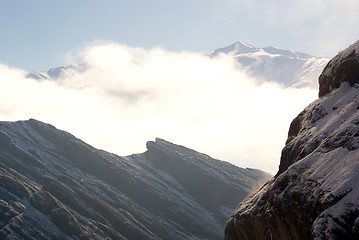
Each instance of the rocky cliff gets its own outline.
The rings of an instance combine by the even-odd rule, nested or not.
[[[257,192],[249,197],[237,207],[231,217],[227,222],[225,230],[225,239],[323,239],[359,239],[359,110],[359,41],[332,59],[325,68],[319,79],[320,86],[319,99],[308,106],[291,123],[286,144],[282,152],[281,160],[278,173]]]
[[[122,157],[96,149],[67,133],[47,124],[33,119],[27,121],[9,122],[0,122],[0,239],[204,239],[214,239],[223,238],[223,226],[235,205],[265,182],[271,176],[259,170],[238,168],[228,163],[214,159],[190,149],[159,139],[147,143],[148,149],[145,153]]]

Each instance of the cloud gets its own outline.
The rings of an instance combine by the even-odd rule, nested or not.
[[[13,120],[33,118],[50,123],[61,129],[68,131],[96,147],[122,155],[126,155],[145,151],[145,142],[157,137],[198,150],[219,159],[228,161],[242,167],[253,167],[274,173],[278,170],[280,153],[285,141],[290,122],[306,105],[316,98],[317,90],[307,89],[284,88],[277,84],[257,81],[247,76],[233,58],[223,55],[213,59],[206,55],[192,52],[171,52],[161,48],[145,49],[131,47],[112,42],[91,44],[74,56],[86,64],[87,70],[74,77],[64,77],[57,81],[35,80],[26,78],[26,72],[0,64],[0,117],[4,120]]]

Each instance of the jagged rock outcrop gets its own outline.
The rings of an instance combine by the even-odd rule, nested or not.
[[[346,50],[340,53],[328,64],[320,78],[320,98],[311,104],[293,120],[288,135],[288,139],[282,153],[279,170],[275,177],[266,183],[260,190],[243,201],[235,210],[231,217],[227,222],[225,230],[225,239],[269,239],[359,239],[359,104],[358,66],[359,52],[359,41]]]
[[[50,125],[32,119],[27,121],[9,122],[0,122],[0,239],[214,239],[223,238],[223,226],[235,205],[269,179],[270,175],[259,170],[238,168],[228,163],[213,159],[208,156],[178,145],[159,139],[147,143],[148,149],[145,153],[122,157],[94,148],[71,135]]]
[[[322,73],[319,78],[319,97],[321,97],[333,90],[331,89],[339,88],[343,82],[348,82],[352,87],[355,83],[359,83],[359,45],[357,41],[356,43],[352,45],[348,48],[340,53],[330,61],[324,69]]]

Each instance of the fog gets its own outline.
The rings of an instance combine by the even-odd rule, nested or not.
[[[278,170],[280,153],[284,145],[291,120],[312,101],[317,98],[317,89],[301,88],[285,88],[275,83],[261,82],[248,76],[232,57],[224,55],[212,58],[204,54],[192,52],[172,52],[162,48],[143,49],[131,47],[113,42],[91,43],[81,51],[69,53],[69,64],[74,61],[85,63],[86,70],[71,77],[63,77],[57,80],[37,80],[26,78],[27,72],[4,65],[0,65],[0,116],[2,120],[23,120],[34,118],[53,125],[58,128],[69,132],[95,147],[122,155],[144,152],[147,141],[153,140],[157,137],[197,150],[218,159],[228,161],[238,166],[257,168],[273,173]]]

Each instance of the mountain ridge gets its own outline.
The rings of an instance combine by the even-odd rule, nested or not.
[[[270,47],[259,48],[243,42],[237,42],[226,47],[217,49],[210,54],[211,58],[222,54],[226,54],[233,57],[249,75],[261,80],[262,81],[276,82],[285,86],[286,87],[294,87],[298,88],[307,87],[318,89],[318,84],[317,79],[325,66],[330,59],[325,57],[321,57],[305,53],[298,52]]]
[[[0,122],[0,193],[2,197],[0,201],[0,238],[35,239],[188,239],[204,238],[209,239],[217,239],[223,237],[223,225],[238,201],[242,199],[268,179],[270,175],[259,170],[242,169],[179,145],[173,144],[162,139],[147,142],[148,148],[145,153],[121,157],[111,153],[94,148],[71,134],[34,119],[25,121],[9,122]],[[217,189],[221,194],[216,195]]]
[[[316,57],[320,57],[318,56],[317,56],[301,52],[294,51],[290,50],[286,50],[280,49],[272,46],[262,47],[264,48],[258,47],[256,47],[247,43],[240,41],[238,41],[226,47],[219,48],[215,50],[211,53],[211,55],[215,55],[218,53],[227,53],[227,54],[231,53],[235,55],[241,54],[254,53],[258,51],[263,50],[268,53],[275,54],[280,54],[285,55],[291,57],[298,57],[307,59],[309,58]]]
[[[225,54],[234,58],[246,73],[253,77],[262,81],[276,82],[287,87],[293,87],[297,88],[308,87],[318,89],[318,83],[317,79],[324,67],[330,59],[326,57],[322,57],[300,52],[276,48],[271,46],[267,47],[259,48],[243,42],[236,42],[231,45],[213,50],[208,56],[213,58],[221,54]],[[27,74],[27,77],[39,80],[57,80],[65,77],[76,78],[78,73],[84,72],[87,68],[87,64],[81,64],[79,65],[71,65],[54,68],[47,71],[33,72]]]

